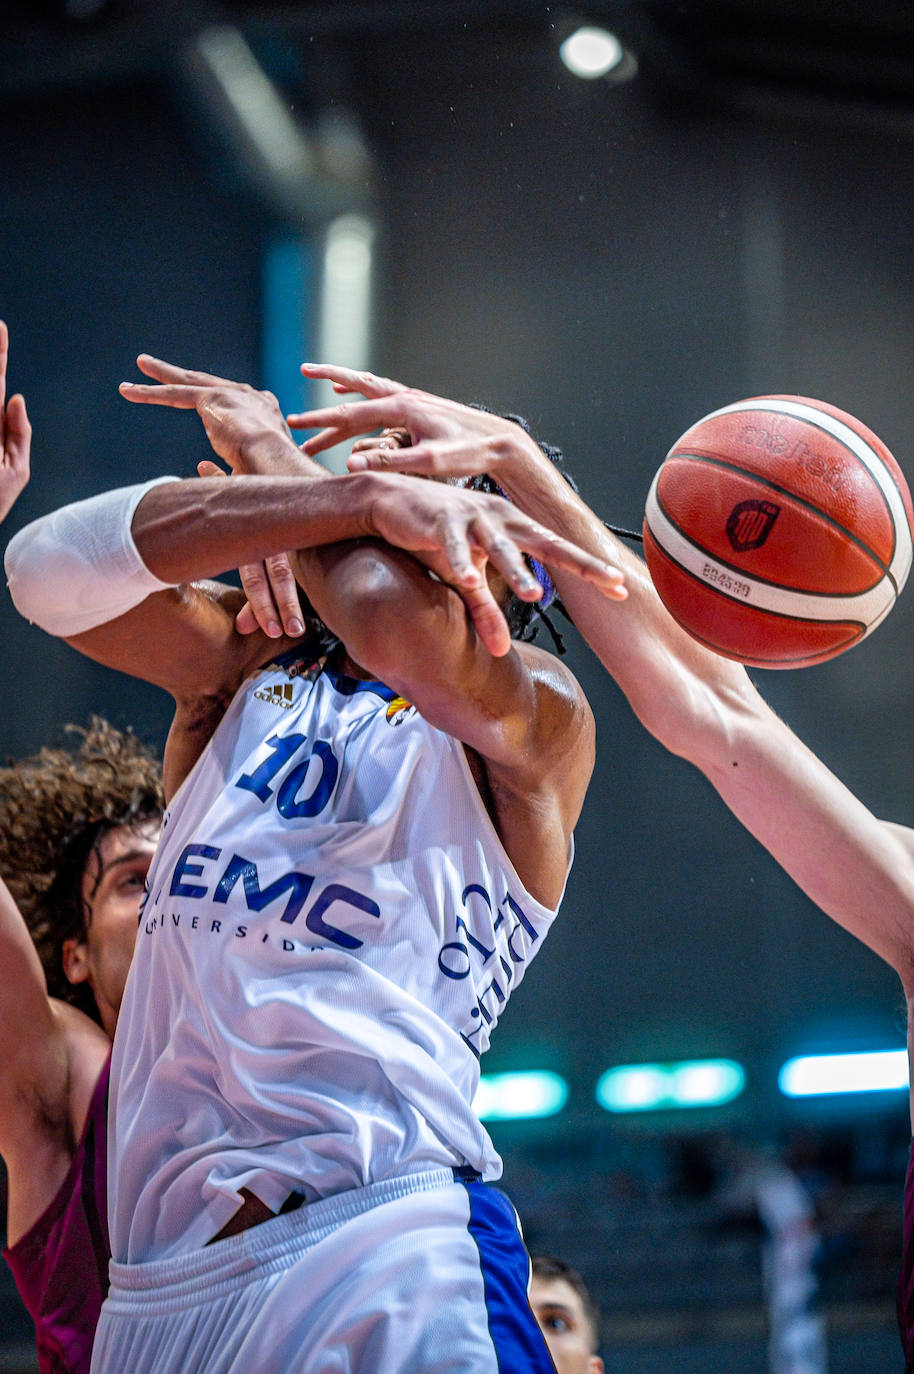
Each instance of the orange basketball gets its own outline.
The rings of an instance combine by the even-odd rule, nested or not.
[[[726,406],[700,419],[676,441],[655,477],[647,499],[644,526],[645,557],[657,592],[674,618],[697,639],[720,654],[756,667],[787,668],[815,664],[837,655],[868,635],[888,613],[905,583],[911,565],[914,513],[905,477],[885,445],[860,420],[824,402],[797,396],[760,396]]]

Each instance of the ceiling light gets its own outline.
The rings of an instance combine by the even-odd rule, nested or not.
[[[598,27],[584,26],[572,33],[560,46],[560,55],[567,68],[575,75],[583,79],[591,80],[608,75],[625,64],[627,58],[634,72],[634,60],[616,36],[608,31]]]

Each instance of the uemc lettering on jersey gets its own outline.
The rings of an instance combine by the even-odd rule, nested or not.
[[[352,928],[353,924],[366,935],[364,916],[383,922],[382,910],[370,896],[340,882],[319,880],[316,875],[292,869],[262,887],[256,862],[232,851],[226,860],[222,847],[193,841],[184,847],[171,873],[167,897],[228,907],[233,897],[231,920],[191,912],[183,922],[181,911],[161,912],[145,919],[143,929],[147,935],[170,927],[270,942],[272,933],[237,921],[237,907],[243,902],[244,910],[257,914],[273,908],[268,914],[289,928],[299,922],[320,942],[353,952],[366,943]],[[474,1001],[465,1024],[458,1028],[462,1039],[478,1058],[483,1052],[521,966],[528,960],[540,934],[518,901],[506,890],[500,906],[482,885],[471,882],[462,893],[464,912],[453,919],[453,937],[442,945],[437,956],[438,977],[458,982],[469,979]],[[284,934],[279,939],[280,948],[291,955],[298,948],[314,948],[315,940],[297,943]]]

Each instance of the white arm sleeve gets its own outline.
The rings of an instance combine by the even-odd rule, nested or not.
[[[64,507],[29,524],[15,535],[6,548],[5,569],[12,600],[21,615],[51,634],[68,638],[118,617],[150,595],[171,585],[156,578],[144,565],[131,534],[132,515],[143,496],[157,484],[180,479],[167,477],[115,490]]]

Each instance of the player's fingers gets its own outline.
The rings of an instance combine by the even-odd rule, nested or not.
[[[198,462],[197,467],[197,472],[200,477],[208,478],[211,477],[219,477],[224,478],[231,475],[227,473],[214,462],[208,459],[205,459]]]
[[[130,402],[161,405],[174,408],[191,409],[195,408],[203,390],[200,386],[187,384],[167,384],[152,386],[131,382],[121,382],[118,389],[121,395]]]
[[[17,393],[10,400],[6,408],[6,417],[4,443],[4,449],[7,460],[19,476],[23,484],[28,480],[29,472],[30,445],[32,430],[23,396]]]
[[[410,433],[406,429],[389,427],[382,431],[380,435],[362,437],[356,440],[352,448],[352,452],[368,451],[377,448],[384,450],[401,447],[409,447],[411,443]]]
[[[313,457],[319,453],[346,441],[352,435],[342,434],[336,430],[328,428],[307,439],[299,445],[300,451],[308,456]],[[293,422],[294,417],[287,417],[287,423],[291,429],[297,428]]]
[[[408,428],[408,409],[404,392],[379,398],[341,404],[285,416],[291,429],[333,430],[338,433],[339,439],[353,438],[379,428],[390,427]]]
[[[377,470],[433,476],[444,478],[471,476],[486,471],[484,456],[478,444],[469,444],[462,441],[427,441],[404,447],[382,444],[379,440],[365,439],[353,447],[348,463],[349,471]]]
[[[257,631],[261,628],[253,611],[249,602],[246,602],[235,618],[235,627],[238,633],[245,635],[253,633]]]
[[[258,626],[270,637],[277,638],[282,635],[283,630],[268,574],[264,562],[239,567],[239,574],[242,586]]]
[[[513,534],[524,550],[550,569],[565,571],[576,575],[593,584],[608,598],[620,600],[627,596],[623,570],[585,552],[575,545],[533,522],[526,522],[533,532],[521,531]]]
[[[305,632],[296,583],[286,554],[270,556],[264,563],[244,566],[239,571],[243,589],[256,622],[269,636],[276,637],[283,632],[292,636],[298,636]]]
[[[517,596],[524,600],[535,601],[542,597],[542,588],[525,561],[519,546],[498,527],[482,517],[475,519],[472,529],[472,537],[475,543],[486,555],[494,567],[503,577]]]
[[[476,632],[486,649],[494,656],[499,657],[505,655],[511,647],[511,637],[504,615],[498,606],[484,578],[478,587],[474,588],[459,589]]]
[[[473,551],[468,540],[466,524],[452,516],[445,516],[438,541],[457,588],[462,594],[465,589],[477,588],[485,583],[484,575],[473,556]]]
[[[289,635],[298,636],[304,632],[304,627],[298,593],[298,586],[293,575],[288,556],[284,553],[269,557],[265,562],[266,572],[275,605],[278,611],[284,632]]]
[[[366,371],[360,371],[322,363],[304,363],[301,367],[302,374],[313,380],[328,380],[332,382],[335,390],[341,393],[357,393],[367,398],[377,398],[408,389],[402,384]]]
[[[209,387],[230,384],[226,380],[207,373],[183,368],[144,353],[138,356],[137,365],[140,371],[158,381],[202,387]]]
[[[5,403],[9,345],[9,337],[8,328],[4,320],[0,320],[0,437],[2,437],[2,426],[3,410]]]

